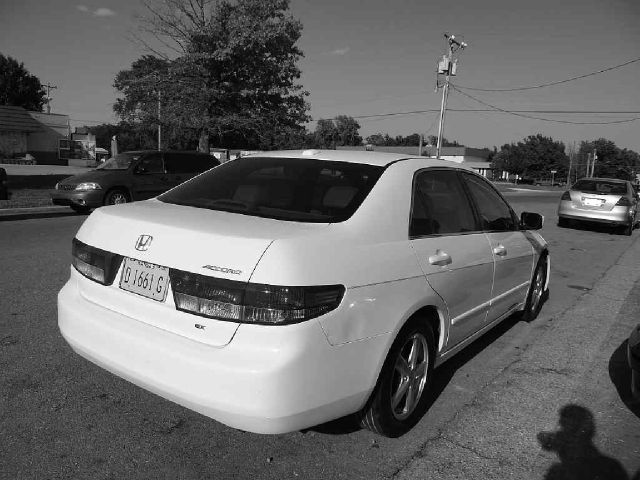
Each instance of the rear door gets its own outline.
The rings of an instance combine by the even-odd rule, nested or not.
[[[492,185],[486,180],[480,176],[464,172],[462,176],[474,202],[483,230],[488,238],[495,263],[495,269],[491,299],[491,308],[486,322],[490,322],[513,311],[515,307],[525,300],[532,274],[534,258],[534,251],[533,246],[519,226],[518,220],[512,209]]]
[[[169,179],[165,172],[162,153],[160,152],[154,152],[146,154],[142,157],[134,169],[133,173],[132,190],[134,200],[142,200],[154,197],[168,190],[171,186]]]
[[[477,332],[485,325],[492,287],[494,264],[493,255],[486,235],[478,229],[470,201],[455,170],[445,169],[425,169],[416,174],[413,185],[412,213],[410,223],[410,242],[428,282],[447,304],[451,323],[446,347],[451,347]]]

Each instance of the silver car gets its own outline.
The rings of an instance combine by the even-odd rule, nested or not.
[[[579,180],[568,190],[563,193],[558,209],[558,225],[562,227],[568,227],[571,221],[579,221],[603,223],[621,227],[625,235],[631,235],[635,226],[638,201],[638,196],[630,182],[625,180],[606,178],[585,178]]]

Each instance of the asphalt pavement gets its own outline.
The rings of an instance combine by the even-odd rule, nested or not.
[[[70,240],[84,218],[65,206],[40,209],[13,209],[13,219],[60,215],[68,217],[0,224],[0,239],[6,255],[1,321],[6,329],[0,340],[3,351],[0,408],[0,478],[327,478],[470,479],[479,478],[640,480],[640,408],[630,400],[628,371],[624,355],[625,341],[640,312],[640,230],[628,238],[602,230],[559,229],[553,216],[558,195],[539,198],[537,193],[513,192],[507,196],[517,210],[532,208],[547,216],[543,234],[551,244],[552,293],[539,318],[529,324],[509,320],[440,368],[433,404],[421,423],[401,439],[384,439],[339,423],[281,436],[258,436],[230,429],[136,388],[78,359],[60,339],[55,324],[55,292],[68,274]]]

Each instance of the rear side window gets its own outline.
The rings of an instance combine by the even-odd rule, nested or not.
[[[518,224],[513,214],[511,209],[501,196],[497,192],[487,181],[474,175],[464,173],[463,177],[474,201],[479,214],[483,230],[488,231],[510,231],[518,229]]]
[[[206,154],[171,152],[165,152],[165,166],[167,173],[176,174],[181,174],[185,173],[192,174],[201,173],[216,166],[220,163],[215,157]]]
[[[354,213],[373,187],[383,171],[383,167],[371,165],[298,158],[245,157],[228,162],[158,197],[161,201],[207,209],[227,211],[255,216],[305,222],[330,223],[344,221]]]
[[[476,227],[473,212],[456,171],[446,170],[424,170],[416,175],[413,186],[412,210],[409,231],[410,237],[416,237],[428,235],[455,234],[475,231]]]
[[[158,153],[151,153],[144,156],[140,161],[137,168],[141,168],[146,173],[164,173],[164,168],[163,161],[161,153],[157,152]]]
[[[618,182],[598,180],[591,180],[583,179],[575,183],[570,189],[588,193],[609,194],[614,194],[623,195],[627,193],[627,187],[626,182]]]

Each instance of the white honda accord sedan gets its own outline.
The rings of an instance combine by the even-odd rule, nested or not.
[[[533,319],[541,307],[549,280],[549,256],[546,242],[536,231],[544,220],[536,213],[523,212],[520,218],[490,182],[463,165],[439,160],[382,153],[308,150],[269,152],[227,162],[151,200],[100,208],[88,217],[73,240],[71,276],[57,297],[60,332],[76,352],[117,375],[166,398],[236,428],[259,433],[282,433],[308,427],[357,412],[362,425],[385,436],[398,436],[410,429],[424,414],[433,369],[510,315],[520,311],[525,319]]]

